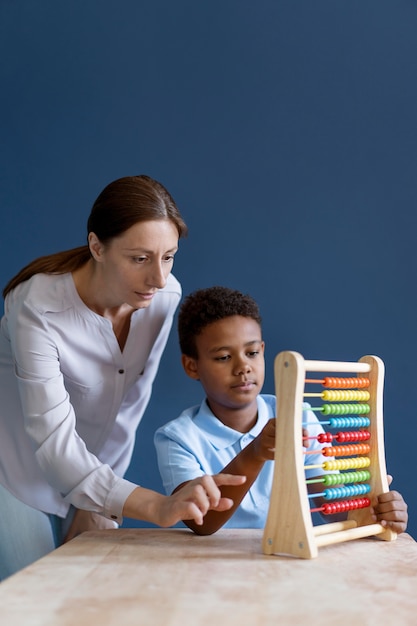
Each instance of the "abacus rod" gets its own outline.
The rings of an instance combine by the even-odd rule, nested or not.
[[[326,361],[322,361],[304,360],[304,364],[305,371],[322,372],[334,372],[361,373],[366,373],[370,371],[370,364],[363,362],[348,362]]]
[[[313,527],[313,532],[315,537],[326,535],[344,530],[358,527],[356,521],[352,520],[345,520],[343,521],[326,523]]]
[[[359,526],[341,531],[337,533],[324,534],[316,536],[316,543],[317,547],[322,547],[324,546],[342,542],[381,534],[386,531],[385,527],[379,524],[370,524],[363,526]]]

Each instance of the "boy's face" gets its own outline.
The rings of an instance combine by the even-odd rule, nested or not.
[[[232,316],[212,323],[205,328],[201,334],[196,337],[198,360],[183,355],[182,360],[185,371],[190,377],[200,381],[206,393],[211,409],[216,415],[224,409],[243,409],[256,402],[256,397],[261,391],[264,381],[264,345],[259,324],[251,318],[239,316]]]

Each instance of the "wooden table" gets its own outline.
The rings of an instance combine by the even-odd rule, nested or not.
[[[262,530],[222,530],[209,537],[198,537],[186,529],[121,529],[85,533],[0,584],[0,622],[6,626],[238,626],[354,626],[358,625],[417,626],[417,543],[407,534],[401,534],[395,542],[384,542],[376,538],[363,539],[321,548],[317,558],[308,560],[262,554]]]

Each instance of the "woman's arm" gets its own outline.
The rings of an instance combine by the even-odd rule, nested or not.
[[[198,527],[204,525],[204,516],[210,511],[220,512],[230,509],[233,505],[233,501],[229,498],[224,496],[220,487],[224,488],[241,485],[245,482],[245,477],[221,473],[213,476],[206,475],[190,481],[170,496],[166,496],[145,488],[137,487],[126,500],[123,512],[124,516],[150,522],[163,527],[169,527],[184,519],[191,520]]]

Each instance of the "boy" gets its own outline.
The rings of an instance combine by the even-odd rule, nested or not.
[[[158,459],[158,464],[166,492],[170,494],[197,476],[222,472],[246,476],[246,482],[237,486],[221,488],[222,496],[231,498],[235,504],[227,511],[208,511],[200,527],[191,520],[184,520],[185,524],[198,534],[211,534],[221,527],[264,528],[266,521],[273,476],[276,398],[272,395],[261,394],[264,378],[264,343],[261,330],[261,319],[258,306],[250,296],[225,287],[213,287],[193,292],[184,301],[179,311],[178,328],[183,367],[188,376],[200,382],[206,395],[201,405],[189,408],[177,418],[157,430],[154,438]],[[407,506],[398,492],[390,492],[380,496],[374,517],[398,532],[405,531],[407,520]],[[309,440],[309,450],[308,465],[321,464],[325,459],[321,453],[322,445],[315,438]],[[314,437],[323,431],[314,413],[308,411],[309,436]],[[322,469],[306,471],[308,477],[324,474]],[[320,484],[310,486],[321,491]]]

